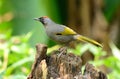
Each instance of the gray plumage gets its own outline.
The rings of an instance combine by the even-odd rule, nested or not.
[[[58,24],[54,22],[49,18],[46,16],[44,16],[42,17],[34,19],[37,20],[41,22],[44,26],[47,34],[49,38],[50,38],[59,43],[66,44],[68,44],[73,41],[79,41],[88,42],[97,46],[98,46],[102,47],[103,46],[99,43],[91,39],[78,34],[76,32],[69,28],[63,25]]]
[[[61,32],[63,32],[66,26],[54,23],[53,21],[48,18],[46,18],[46,24],[44,24],[46,32],[49,37],[50,38],[58,43],[66,44],[74,40],[73,35],[62,35]]]

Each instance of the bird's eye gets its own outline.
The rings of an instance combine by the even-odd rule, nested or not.
[[[56,35],[63,35],[61,33],[57,33]]]

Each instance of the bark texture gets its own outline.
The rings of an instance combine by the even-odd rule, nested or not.
[[[91,64],[87,63],[85,66],[84,72],[83,75],[81,71],[82,65],[82,61],[80,57],[81,56],[77,56],[71,53],[68,53],[66,48],[64,47],[63,47],[56,51],[53,51],[51,55],[47,56],[46,54],[47,48],[47,46],[42,44],[38,44],[37,46],[36,44],[36,48],[37,54],[36,52],[35,60],[32,66],[31,72],[27,78],[28,79],[107,79],[106,75],[100,71],[99,71]]]

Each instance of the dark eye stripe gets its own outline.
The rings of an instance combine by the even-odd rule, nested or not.
[[[57,33],[56,35],[63,35],[61,33]]]

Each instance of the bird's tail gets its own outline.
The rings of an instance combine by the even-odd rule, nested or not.
[[[74,36],[75,40],[76,40],[84,42],[87,42],[95,45],[101,47],[103,47],[101,44],[96,41],[89,38],[85,37],[81,35],[76,35]]]

